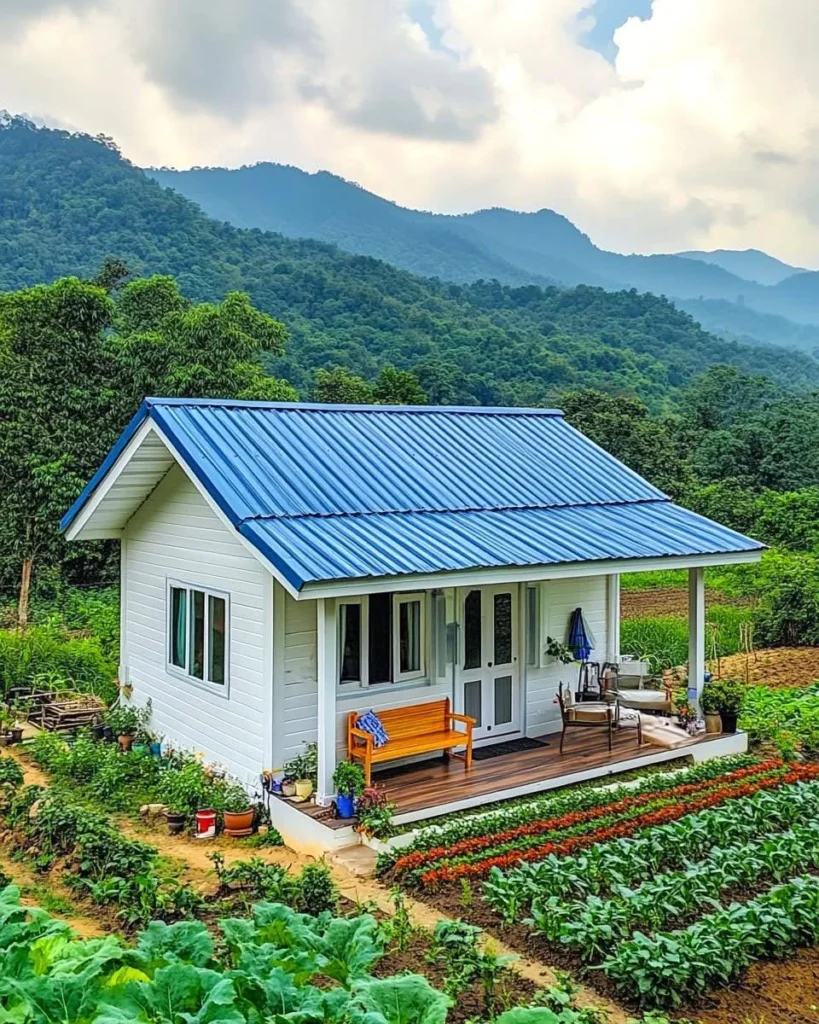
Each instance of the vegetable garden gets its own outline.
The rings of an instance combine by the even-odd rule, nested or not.
[[[400,854],[382,857],[381,872],[443,908],[487,927],[547,963],[560,964],[607,994],[636,1007],[672,1010],[695,1003],[714,989],[735,981],[749,964],[760,959],[783,958],[819,940],[819,765],[742,757],[727,759],[622,786],[540,797],[509,810],[477,815],[423,830]]]

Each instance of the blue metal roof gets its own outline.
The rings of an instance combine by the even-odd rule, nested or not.
[[[145,418],[150,416],[233,525],[297,588],[314,581],[503,566],[522,566],[596,560],[727,553],[762,549],[760,544],[672,504],[665,495],[570,426],[558,412],[552,410],[433,407],[345,406],[149,398],[64,520],[63,529],[69,525]]]

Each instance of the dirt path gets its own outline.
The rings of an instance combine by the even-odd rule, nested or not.
[[[65,922],[80,936],[84,938],[101,937],[111,932],[103,923],[84,913],[76,903],[70,890],[50,878],[46,881],[26,863],[13,860],[0,850],[0,871],[21,889],[21,903],[26,906],[43,908],[51,915]]]

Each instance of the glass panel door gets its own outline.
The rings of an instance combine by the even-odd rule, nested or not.
[[[482,664],[482,632],[483,628],[482,617],[482,594],[480,590],[470,590],[464,601],[463,631],[464,635],[464,655],[463,666],[464,670],[471,670],[480,669]]]
[[[478,729],[482,728],[482,694],[483,684],[481,679],[467,681],[463,686],[464,709],[463,713],[475,719],[476,724],[475,728]]]
[[[461,643],[455,699],[456,709],[476,720],[473,736],[477,741],[504,737],[519,731],[521,723],[520,675],[518,661],[518,587],[499,586],[459,590],[461,621]]]
[[[513,724],[513,679],[511,675],[494,678],[494,688],[493,692],[494,704],[494,724],[496,728]]]

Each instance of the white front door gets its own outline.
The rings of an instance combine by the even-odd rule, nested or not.
[[[477,723],[473,735],[476,741],[518,733],[521,726],[521,704],[518,650],[518,589],[515,585],[460,589],[458,594],[461,627],[458,680],[456,688],[456,710],[474,718]]]

